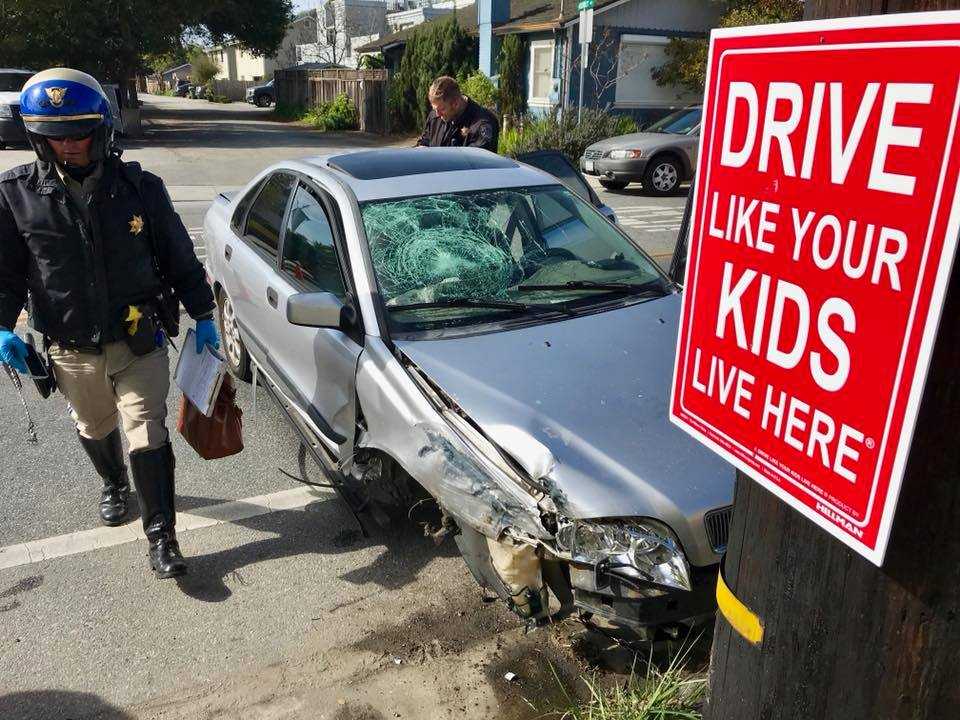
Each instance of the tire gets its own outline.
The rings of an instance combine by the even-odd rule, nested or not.
[[[228,368],[233,375],[241,381],[248,382],[252,380],[250,357],[241,339],[232,303],[223,289],[217,295],[218,318],[223,354],[227,362]]]
[[[667,196],[673,194],[679,188],[683,175],[682,169],[678,161],[670,156],[659,156],[652,159],[648,164],[644,173],[643,186],[646,191],[653,195],[660,196]]]
[[[256,105],[261,108],[269,107],[272,103],[272,99],[269,95],[261,94],[256,99]]]
[[[627,181],[612,180],[603,178],[599,180],[601,186],[606,189],[617,191],[625,189],[629,185]]]

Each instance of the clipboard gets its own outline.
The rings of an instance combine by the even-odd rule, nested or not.
[[[204,346],[201,353],[195,353],[196,341],[194,329],[189,329],[182,343],[178,361],[174,375],[174,380],[183,393],[197,409],[207,417],[211,417],[227,370],[225,359],[208,345]]]

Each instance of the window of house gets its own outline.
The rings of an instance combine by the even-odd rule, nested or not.
[[[295,181],[293,176],[283,173],[277,173],[267,181],[248,213],[245,234],[250,239],[258,246],[273,255],[277,254],[282,223],[285,209]]]
[[[554,43],[552,40],[530,42],[530,51],[528,93],[528,102],[534,104],[549,105],[553,82]]]
[[[703,99],[680,87],[672,86],[661,87],[652,77],[651,70],[666,63],[665,49],[669,41],[668,37],[637,35],[622,35],[620,40],[615,98],[616,105],[641,107],[653,105],[657,106],[681,104],[698,101]]]
[[[319,199],[302,183],[295,193],[287,220],[282,252],[282,269],[293,278],[311,289],[333,293],[342,299],[346,296],[345,287],[341,273],[331,225],[324,208]]]

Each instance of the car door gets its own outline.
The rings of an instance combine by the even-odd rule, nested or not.
[[[276,313],[267,290],[277,273],[280,241],[286,209],[297,181],[295,175],[277,171],[262,182],[245,214],[239,220],[236,242],[224,244],[225,263],[231,270],[225,274],[225,288],[231,300],[244,344],[254,360],[264,368],[268,363],[268,348],[272,347],[271,337],[276,323]]]
[[[329,443],[337,446],[342,457],[352,452],[356,417],[355,388],[356,367],[362,348],[362,333],[357,314],[347,311],[344,329],[316,328],[293,325],[287,321],[287,304],[291,296],[298,293],[325,292],[334,294],[349,308],[356,307],[347,268],[341,216],[335,201],[319,187],[302,178],[294,191],[284,222],[279,270],[270,281],[267,292],[275,292],[276,303],[270,306],[272,327],[270,353],[278,366],[278,381],[285,383],[292,393],[292,397]]]

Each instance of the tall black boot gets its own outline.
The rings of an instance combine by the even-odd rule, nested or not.
[[[124,522],[128,513],[128,502],[130,489],[127,471],[124,462],[119,428],[100,440],[91,440],[78,434],[80,442],[104,483],[99,508],[100,517],[103,524],[109,526],[117,526]]]
[[[175,461],[171,445],[167,443],[160,448],[135,451],[130,454],[130,465],[140,504],[144,531],[148,539],[150,565],[159,579],[178,576],[186,573],[186,566],[175,535]]]

